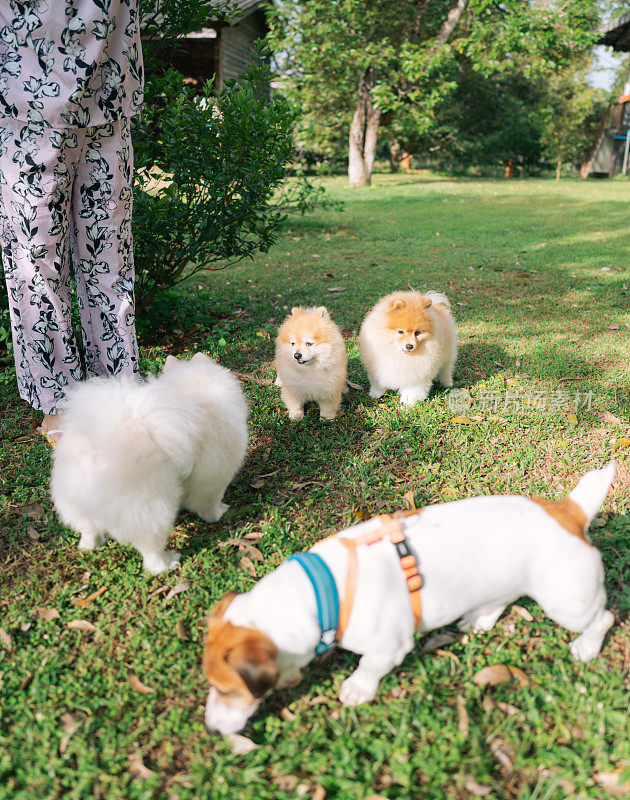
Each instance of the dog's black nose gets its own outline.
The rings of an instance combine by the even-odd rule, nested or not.
[[[300,360],[302,359],[302,355],[300,352],[296,352],[295,354],[294,352],[294,358],[299,361]]]
[[[413,350],[413,344],[409,343],[407,344],[406,345],[406,349],[409,351]]]

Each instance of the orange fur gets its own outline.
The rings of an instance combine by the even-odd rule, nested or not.
[[[583,511],[577,503],[568,498],[558,501],[554,501],[543,499],[532,499],[538,504],[564,528],[571,534],[580,538],[588,544],[591,544],[586,534],[587,518]]]
[[[209,617],[203,657],[203,668],[209,683],[220,693],[227,704],[250,705],[258,700],[277,683],[279,672],[276,660],[278,651],[272,641],[264,634],[256,630],[231,624],[223,619],[223,614],[236,593],[230,591],[212,610]]]
[[[323,307],[308,310],[302,307],[294,307],[291,314],[285,320],[279,330],[277,341],[286,344],[293,342],[297,344],[302,344],[307,341],[312,341],[318,344],[331,342],[333,338],[331,334],[331,321],[326,311],[326,316],[322,316]]]

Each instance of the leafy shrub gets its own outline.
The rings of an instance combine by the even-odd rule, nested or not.
[[[140,309],[149,305],[157,293],[204,269],[223,268],[261,251],[268,251],[288,210],[306,211],[323,198],[319,191],[303,180],[294,181],[288,190],[278,193],[287,176],[287,166],[293,154],[294,115],[284,100],[269,100],[263,91],[270,74],[265,49],[257,49],[250,67],[238,82],[228,81],[219,94],[208,83],[201,96],[186,86],[180,74],[171,69],[151,86],[152,102],[148,103],[134,136],[136,170],[133,223],[137,302]]]

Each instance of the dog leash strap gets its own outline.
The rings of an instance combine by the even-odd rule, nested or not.
[[[316,599],[318,618],[321,631],[321,637],[316,649],[316,654],[321,655],[331,649],[336,641],[340,614],[338,592],[334,578],[329,568],[323,559],[318,555],[310,551],[303,553],[295,554],[289,557],[288,561],[293,560],[297,561],[303,569],[312,584]]]

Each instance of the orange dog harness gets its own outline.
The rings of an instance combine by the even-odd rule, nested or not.
[[[406,580],[415,621],[415,630],[419,626],[422,612],[420,591],[422,583],[415,558],[409,549],[400,519],[420,512],[415,510],[407,512],[398,512],[393,515],[384,514],[377,517],[380,523],[379,527],[355,538],[331,537],[345,546],[348,552],[345,593],[340,606],[339,620],[336,637],[336,641],[340,640],[348,624],[354,601],[356,590],[358,567],[357,547],[378,543],[388,538],[396,548]]]

